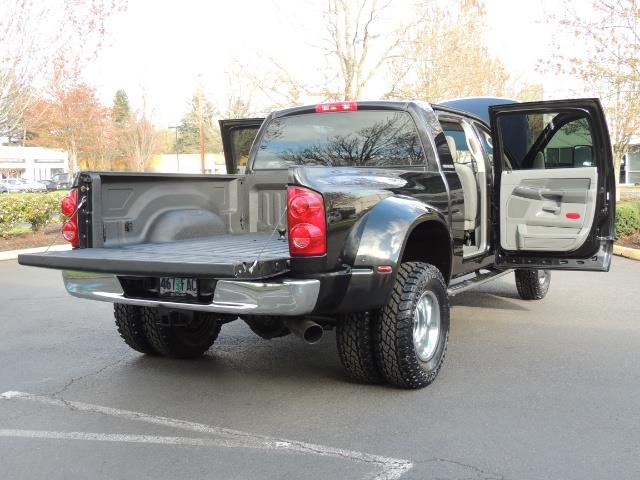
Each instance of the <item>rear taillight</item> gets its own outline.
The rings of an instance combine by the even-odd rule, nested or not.
[[[288,201],[287,217],[288,229],[289,251],[292,256],[311,256],[324,255],[326,251],[326,230],[325,213],[323,199],[319,193],[305,188],[294,186],[289,186],[287,191]]]
[[[60,208],[63,215],[67,217],[72,217],[75,212],[77,204],[77,191],[73,189],[70,193],[61,200]]]
[[[336,102],[320,104],[316,105],[315,109],[316,113],[338,112],[347,111],[358,111],[358,106],[357,102],[353,101],[343,101],[341,102]]]
[[[62,236],[67,242],[71,243],[73,247],[79,247],[79,238],[77,216],[77,190],[72,190],[69,194],[61,200],[60,209],[63,215],[69,219],[63,223],[62,230]]]

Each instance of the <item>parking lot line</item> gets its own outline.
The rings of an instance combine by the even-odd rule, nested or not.
[[[192,446],[203,447],[225,447],[229,448],[238,447],[248,447],[242,443],[220,439],[198,438],[183,437],[163,436],[123,434],[112,434],[81,432],[71,432],[13,429],[0,429],[0,437],[30,438],[37,439],[75,440],[113,442],[134,443],[140,443],[162,445]]]
[[[27,400],[58,407],[66,408],[76,411],[95,413],[200,433],[224,438],[226,443],[213,445],[234,448],[254,448],[280,450],[338,458],[379,466],[380,470],[371,480],[397,480],[414,466],[410,461],[304,442],[282,439],[187,421],[97,405],[14,391],[8,391],[0,394],[0,399],[9,400]],[[125,442],[134,440],[116,440],[117,437],[123,438],[138,439],[133,443],[160,443],[160,441],[142,441],[142,439],[165,439],[167,444],[171,444],[169,439],[177,440],[185,437],[157,437],[140,435],[102,434],[91,433],[18,430],[0,430],[0,436],[12,436],[17,437],[106,441],[121,441]],[[72,436],[66,439],[64,435]],[[12,431],[16,435],[9,435]],[[88,438],[80,438],[84,435]],[[198,439],[186,439],[197,441]]]

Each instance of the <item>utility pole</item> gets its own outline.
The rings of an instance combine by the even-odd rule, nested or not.
[[[200,154],[201,166],[201,173],[204,174],[205,172],[205,147],[203,121],[203,117],[202,112],[200,116],[199,129]]]
[[[180,129],[180,125],[176,125],[178,126],[170,126],[167,128],[171,129],[175,129],[175,143],[176,163],[178,174],[180,171],[179,153],[178,150],[178,130]]]

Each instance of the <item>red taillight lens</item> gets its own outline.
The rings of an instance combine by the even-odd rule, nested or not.
[[[79,246],[79,239],[77,226],[76,222],[72,220],[69,220],[63,223],[62,230],[62,235],[64,239],[70,243],[75,247]]]
[[[336,112],[347,111],[358,111],[358,106],[357,102],[353,101],[344,101],[342,102],[336,102],[320,104],[316,105],[315,109],[316,113]]]
[[[71,243],[73,247],[79,247],[79,238],[77,220],[77,190],[72,190],[69,194],[61,200],[60,208],[63,215],[70,218],[62,224],[62,236],[67,242]]]
[[[317,192],[301,187],[289,186],[287,191],[288,197],[288,207],[287,212],[289,248],[291,256],[307,256],[324,255],[326,251],[326,227],[324,205],[322,196]]]
[[[61,200],[60,209],[63,215],[67,217],[71,217],[75,212],[77,205],[77,190],[72,190],[69,194]]]

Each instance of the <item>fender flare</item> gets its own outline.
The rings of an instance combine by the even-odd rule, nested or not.
[[[344,303],[349,305],[365,305],[369,308],[379,308],[386,303],[394,285],[397,271],[405,250],[408,240],[415,229],[426,222],[434,222],[445,228],[451,245],[451,233],[444,216],[433,207],[412,198],[399,196],[392,196],[381,201],[354,225],[345,245],[344,257],[352,259],[351,265],[356,272],[366,269],[374,270],[370,275],[352,275]],[[381,265],[392,266],[392,273],[378,273],[376,268]]]

